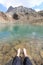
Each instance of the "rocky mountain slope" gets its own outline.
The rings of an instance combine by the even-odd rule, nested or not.
[[[42,25],[43,23],[43,17],[40,12],[36,12],[36,11],[30,8],[28,8],[21,6],[13,8],[14,7],[10,6],[7,11],[6,13],[0,12],[0,22],[7,22],[20,23],[24,23],[28,24],[26,23],[31,24],[38,24]],[[43,14],[43,13],[42,12],[42,14]]]
[[[43,16],[43,10],[41,11],[37,12],[42,16]]]

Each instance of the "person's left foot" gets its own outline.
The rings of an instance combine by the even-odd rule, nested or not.
[[[27,52],[25,48],[23,48],[24,56],[27,57],[28,57]]]
[[[17,52],[17,56],[19,57],[20,55],[21,49],[19,48]]]

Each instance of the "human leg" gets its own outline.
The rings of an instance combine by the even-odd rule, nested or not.
[[[17,54],[17,55],[13,60],[12,65],[22,65],[22,62],[20,56],[20,49],[18,49]]]
[[[23,64],[26,65],[32,65],[32,63],[28,56],[25,48],[23,50],[25,57]]]

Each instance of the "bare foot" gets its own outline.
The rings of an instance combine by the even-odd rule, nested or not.
[[[24,56],[27,57],[28,57],[27,53],[25,48],[23,48]]]
[[[17,52],[17,55],[19,58],[20,54],[21,49],[19,48]]]

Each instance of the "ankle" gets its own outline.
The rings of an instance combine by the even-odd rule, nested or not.
[[[17,54],[18,57],[21,55]]]

